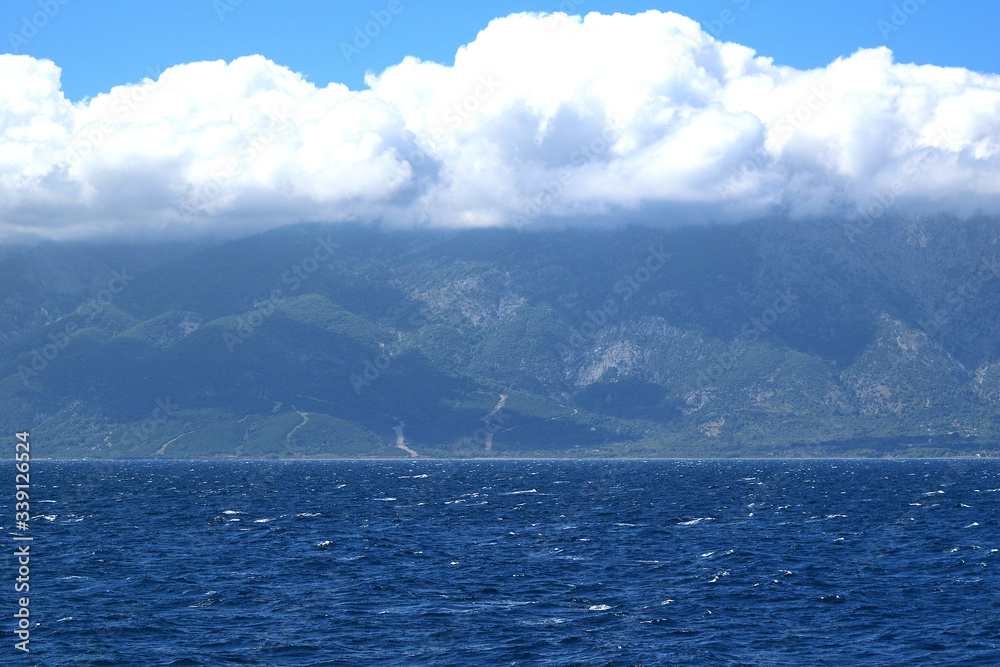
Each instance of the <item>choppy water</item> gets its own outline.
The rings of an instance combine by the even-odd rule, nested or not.
[[[55,665],[315,665],[414,664],[635,665],[1000,664],[1000,461],[426,461],[383,462],[33,462],[34,547],[32,566],[32,664]],[[5,532],[11,529],[13,484],[2,516]],[[13,585],[3,585],[2,605],[14,609]],[[2,655],[14,656],[12,635],[6,631]],[[13,557],[5,570],[12,581]]]

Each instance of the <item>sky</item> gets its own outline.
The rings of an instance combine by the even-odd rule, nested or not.
[[[889,211],[960,214],[1000,213],[1000,49],[990,48],[1000,3],[866,0],[817,3],[752,0],[637,2],[588,0],[470,3],[405,0],[269,3],[254,0],[181,0],[141,3],[104,0],[7,0],[0,13],[0,241],[29,235],[51,238],[259,229],[301,220],[379,220],[386,224],[463,226],[585,224],[595,221],[730,221],[763,215],[875,217]]]

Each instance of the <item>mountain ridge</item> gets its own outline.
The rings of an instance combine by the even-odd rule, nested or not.
[[[838,220],[763,220],[739,225],[542,230],[391,230],[355,225],[299,224],[232,241],[171,247],[51,244],[0,259],[0,272],[18,276],[0,291],[0,426],[10,431],[31,429],[46,455],[79,457],[242,456],[482,456],[818,456],[997,455],[1000,397],[1000,221],[986,217],[963,220],[940,217],[887,218],[858,232]],[[62,261],[58,284],[46,268]]]

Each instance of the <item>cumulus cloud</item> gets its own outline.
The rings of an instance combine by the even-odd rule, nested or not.
[[[461,226],[573,224],[590,220],[735,220],[775,213],[792,216],[871,215],[888,208],[962,214],[1000,212],[1000,76],[959,69],[895,63],[888,48],[861,50],[821,68],[803,71],[777,64],[742,45],[717,41],[689,19],[673,13],[649,12],[634,16],[517,14],[493,21],[473,42],[459,49],[451,66],[410,58],[368,78],[361,92],[334,83],[321,88],[261,56],[174,66],[158,76],[76,103],[64,99],[57,64],[24,56],[0,55],[0,234],[27,233],[56,238],[123,232],[253,229],[302,220],[381,220],[387,224]]]

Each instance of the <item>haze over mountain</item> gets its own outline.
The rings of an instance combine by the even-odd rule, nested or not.
[[[0,427],[10,432],[30,424],[41,454],[72,456],[317,455],[745,455],[940,454],[996,452],[1000,398],[1000,246],[1000,221],[898,217],[864,229],[843,221],[770,221],[676,229],[395,231],[344,225],[296,225],[216,246],[47,244],[0,262],[3,307],[0,358]]]

